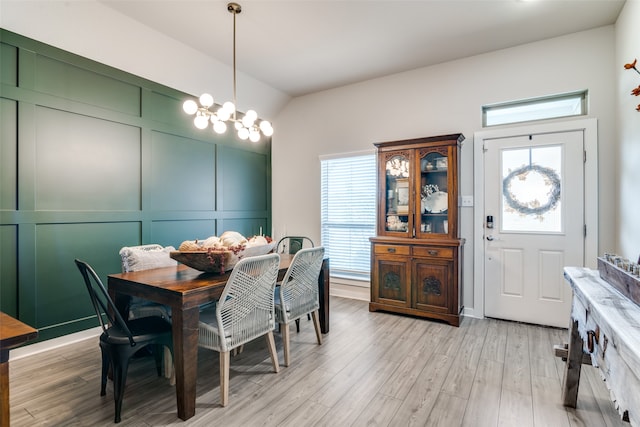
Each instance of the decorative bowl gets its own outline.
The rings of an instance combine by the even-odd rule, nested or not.
[[[200,271],[211,273],[223,274],[227,271],[232,270],[236,263],[242,258],[267,254],[273,250],[275,246],[275,241],[265,245],[246,247],[239,251],[235,252],[225,248],[220,249],[216,248],[204,249],[200,251],[174,251],[170,252],[170,257],[175,260],[183,264]]]

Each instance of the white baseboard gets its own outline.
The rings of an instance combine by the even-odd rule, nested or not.
[[[340,280],[336,279],[331,279],[330,290],[330,295],[335,296],[359,300],[368,301],[370,300],[370,289],[367,282],[367,286],[348,284]]]
[[[478,311],[473,308],[469,308],[465,307],[462,314],[466,317],[476,318],[480,319],[484,319],[484,315],[476,312]]]
[[[52,339],[25,346],[19,347],[10,351],[10,360],[16,360],[21,358],[31,356],[46,351],[91,338],[96,338],[100,335],[102,331],[100,327],[94,328]],[[347,298],[366,301],[370,301],[370,290],[368,282],[362,282],[338,278],[331,278],[330,295]],[[99,342],[96,341],[96,347]]]
[[[10,361],[30,356],[77,342],[92,338],[97,338],[103,332],[100,326],[94,328],[48,340],[16,348],[10,351]],[[97,339],[95,345],[98,346],[98,342]]]

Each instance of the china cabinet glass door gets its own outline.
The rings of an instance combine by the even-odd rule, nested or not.
[[[449,233],[449,212],[448,177],[449,169],[448,158],[445,152],[438,152],[432,151],[421,153],[420,162],[420,184],[419,191],[420,205],[416,216],[417,228],[416,232],[422,237],[428,237],[435,234],[446,235]]]
[[[385,163],[386,202],[385,203],[385,231],[390,232],[397,232],[405,234],[411,232],[412,222],[410,219],[412,214],[411,203],[411,185],[413,185],[410,174],[411,167],[410,156],[405,153],[392,154]]]

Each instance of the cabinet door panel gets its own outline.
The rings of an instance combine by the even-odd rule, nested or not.
[[[376,261],[374,279],[375,277],[374,289],[376,302],[400,306],[408,306],[409,302],[407,290],[408,279],[407,275],[408,265],[408,260],[405,258],[397,258],[393,259],[387,258],[377,258]]]
[[[449,300],[450,284],[453,278],[452,273],[453,264],[449,262],[436,262],[428,260],[422,261],[417,259],[414,264],[413,284],[413,304],[415,308],[437,312],[449,312]]]

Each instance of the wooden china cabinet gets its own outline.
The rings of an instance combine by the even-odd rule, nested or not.
[[[458,210],[459,153],[464,137],[461,133],[441,136],[377,143],[378,189],[377,236],[371,238],[371,300],[369,306],[370,311],[380,310],[442,320],[459,327],[462,306],[462,249],[465,241],[459,237],[460,221]]]

